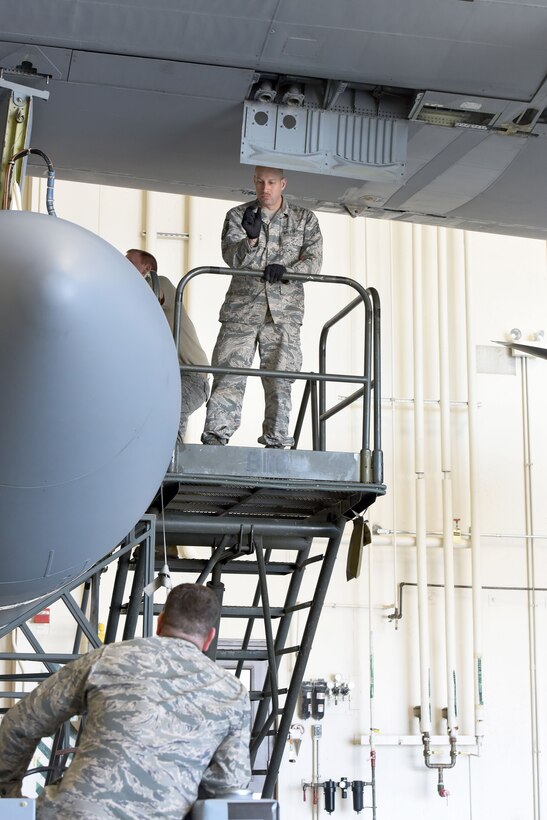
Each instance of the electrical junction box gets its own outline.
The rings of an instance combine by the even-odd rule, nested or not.
[[[48,607],[34,615],[33,620],[34,623],[43,624],[50,624],[50,608]]]
[[[260,800],[231,798],[232,799],[220,799],[198,800],[194,805],[188,820],[279,820],[280,816],[278,802],[274,800]]]
[[[243,163],[358,179],[390,182],[399,180],[404,176],[408,138],[408,121],[399,118],[371,116],[356,113],[246,100],[244,110],[240,156]]]

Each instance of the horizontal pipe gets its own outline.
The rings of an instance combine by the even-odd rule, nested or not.
[[[374,737],[374,745],[389,746],[422,746],[422,735],[388,735],[376,734]],[[431,746],[450,747],[448,735],[434,735],[430,736],[429,741]],[[458,746],[467,746],[474,747],[477,745],[475,736],[458,736]],[[370,746],[370,735],[361,735],[360,740],[360,746]]]
[[[547,535],[536,535],[538,534],[528,535],[523,533],[517,534],[485,533],[481,533],[481,537],[488,538],[515,539],[528,539],[532,540],[537,539],[543,540],[547,539]],[[395,535],[412,536],[414,539],[416,535],[415,531],[405,530],[393,530],[387,529],[373,525],[373,535],[388,535],[392,536]],[[471,539],[472,535],[471,532],[461,532],[457,537],[464,539]],[[442,537],[443,533],[436,531],[429,531],[425,534],[429,537],[433,537],[437,536]]]
[[[406,535],[397,537],[397,547],[415,547],[416,543],[416,539],[415,536]],[[381,536],[373,535],[373,542],[374,546],[393,546],[393,538],[386,536]],[[442,538],[435,536],[428,536],[426,539],[426,547],[442,547]],[[468,548],[468,544],[461,546],[463,547]]]
[[[403,595],[404,587],[417,587],[416,582],[403,582],[398,583],[398,601],[393,614],[388,615],[388,620],[395,621],[401,620],[403,616]],[[497,591],[506,591],[510,592],[514,591],[521,592],[547,592],[547,588],[543,587],[534,587],[534,588],[518,586],[490,585],[482,585],[480,590]],[[468,584],[454,584],[455,589],[473,590],[473,586]],[[438,583],[427,583],[428,588],[444,589],[446,585]]]
[[[283,535],[305,537],[335,537],[339,531],[339,527],[332,523],[311,522],[303,520],[267,519],[245,517],[245,527],[253,526],[255,536]],[[166,529],[173,533],[212,533],[220,535],[239,535],[243,521],[236,518],[232,520],[227,517],[214,516],[206,517],[195,514],[186,514],[182,517],[172,514],[167,510],[164,514],[163,519]]]
[[[415,398],[397,398],[383,397],[381,400],[382,404],[387,405],[407,404],[411,405],[415,403]],[[450,407],[457,407],[468,408],[468,402],[461,400],[450,400]],[[440,399],[424,399],[423,404],[426,405],[431,405],[440,406]],[[481,403],[477,403],[477,407],[481,407]]]

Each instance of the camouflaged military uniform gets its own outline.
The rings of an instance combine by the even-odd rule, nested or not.
[[[300,329],[304,312],[304,294],[302,282],[281,282],[269,283],[258,277],[233,276],[219,318],[222,325],[212,356],[212,366],[250,367],[258,344],[261,367],[265,369],[299,371],[301,367]],[[232,208],[226,216],[222,236],[222,251],[224,260],[229,267],[263,271],[269,263],[284,265],[289,273],[319,274],[322,261],[322,237],[317,218],[311,211],[290,204],[283,198],[282,206],[270,220],[263,212],[262,226],[257,245],[251,247],[241,223],[244,212],[249,207],[258,208],[257,200]],[[239,426],[246,378],[237,376],[218,376],[214,379],[202,441],[206,443],[226,443]],[[265,394],[265,415],[260,443],[276,447],[290,446],[294,440],[287,434],[291,405],[291,379],[264,379],[263,383]]]
[[[182,820],[196,799],[199,783],[213,796],[226,789],[246,787],[250,778],[249,757],[250,708],[248,694],[238,679],[203,655],[192,643],[183,639],[156,636],[104,646],[65,666],[11,709],[0,724],[0,795],[10,797],[20,796],[21,782],[39,740],[53,733],[62,722],[87,709],[87,719],[77,752],[60,785],[47,787],[37,801],[38,820],[96,820],[100,818],[135,820],[150,818]]]

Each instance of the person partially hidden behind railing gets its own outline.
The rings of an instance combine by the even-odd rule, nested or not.
[[[186,583],[173,588],[158,619],[157,635],[105,645],[62,667],[9,710],[0,724],[0,796],[21,797],[22,780],[40,739],[51,735],[70,717],[88,712],[75,756],[59,783],[46,786],[37,800],[37,820],[99,820],[160,820],[180,820],[187,815],[201,790],[206,797],[222,796],[228,790],[245,789],[250,779],[249,739],[250,735],[250,705],[248,692],[238,678],[203,655],[213,640],[221,603],[209,587]]]
[[[222,257],[229,268],[263,271],[263,277],[233,276],[218,318],[222,325],[212,356],[212,366],[251,368],[257,345],[260,355],[260,368],[268,370],[300,371],[302,362],[300,332],[304,311],[303,283],[283,280],[286,273],[319,274],[322,262],[322,236],[317,218],[311,211],[291,204],[282,196],[287,182],[281,169],[256,167],[254,177],[256,199],[232,209],[227,213],[222,233]],[[202,439],[203,444],[226,444],[240,425],[242,404],[247,378],[240,375],[218,375],[214,378]],[[262,433],[258,441],[267,447],[282,448],[294,444],[288,433],[291,404],[291,379],[264,377],[265,411]]]
[[[181,374],[181,409],[177,442],[182,445],[187,428],[189,416],[208,400],[209,392],[209,382],[207,373],[191,372]],[[180,364],[209,366],[208,359],[200,343],[194,326],[182,303],[181,305],[181,324],[178,354]],[[176,288],[166,276],[158,276],[160,288],[159,300],[172,331],[173,331]],[[149,272],[157,272],[157,262],[154,256],[146,251],[138,249],[131,249],[126,252],[126,257],[139,271],[145,278]]]

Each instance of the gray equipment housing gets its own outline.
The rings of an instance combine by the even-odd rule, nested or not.
[[[189,820],[279,820],[280,816],[278,801],[269,799],[255,800],[235,797],[227,799],[220,799],[198,800],[194,805]]]
[[[156,297],[135,268],[115,248],[94,234],[67,221],[36,213],[1,211],[0,216],[0,288],[0,374],[3,398],[0,407],[0,516],[3,528],[0,591],[0,624],[10,617],[7,608],[44,596],[79,575],[116,546],[145,511],[165,475],[175,443],[180,409],[180,381],[178,359],[172,335]]]
[[[35,816],[35,800],[28,798],[4,798],[0,800],[0,820],[34,820]]]

